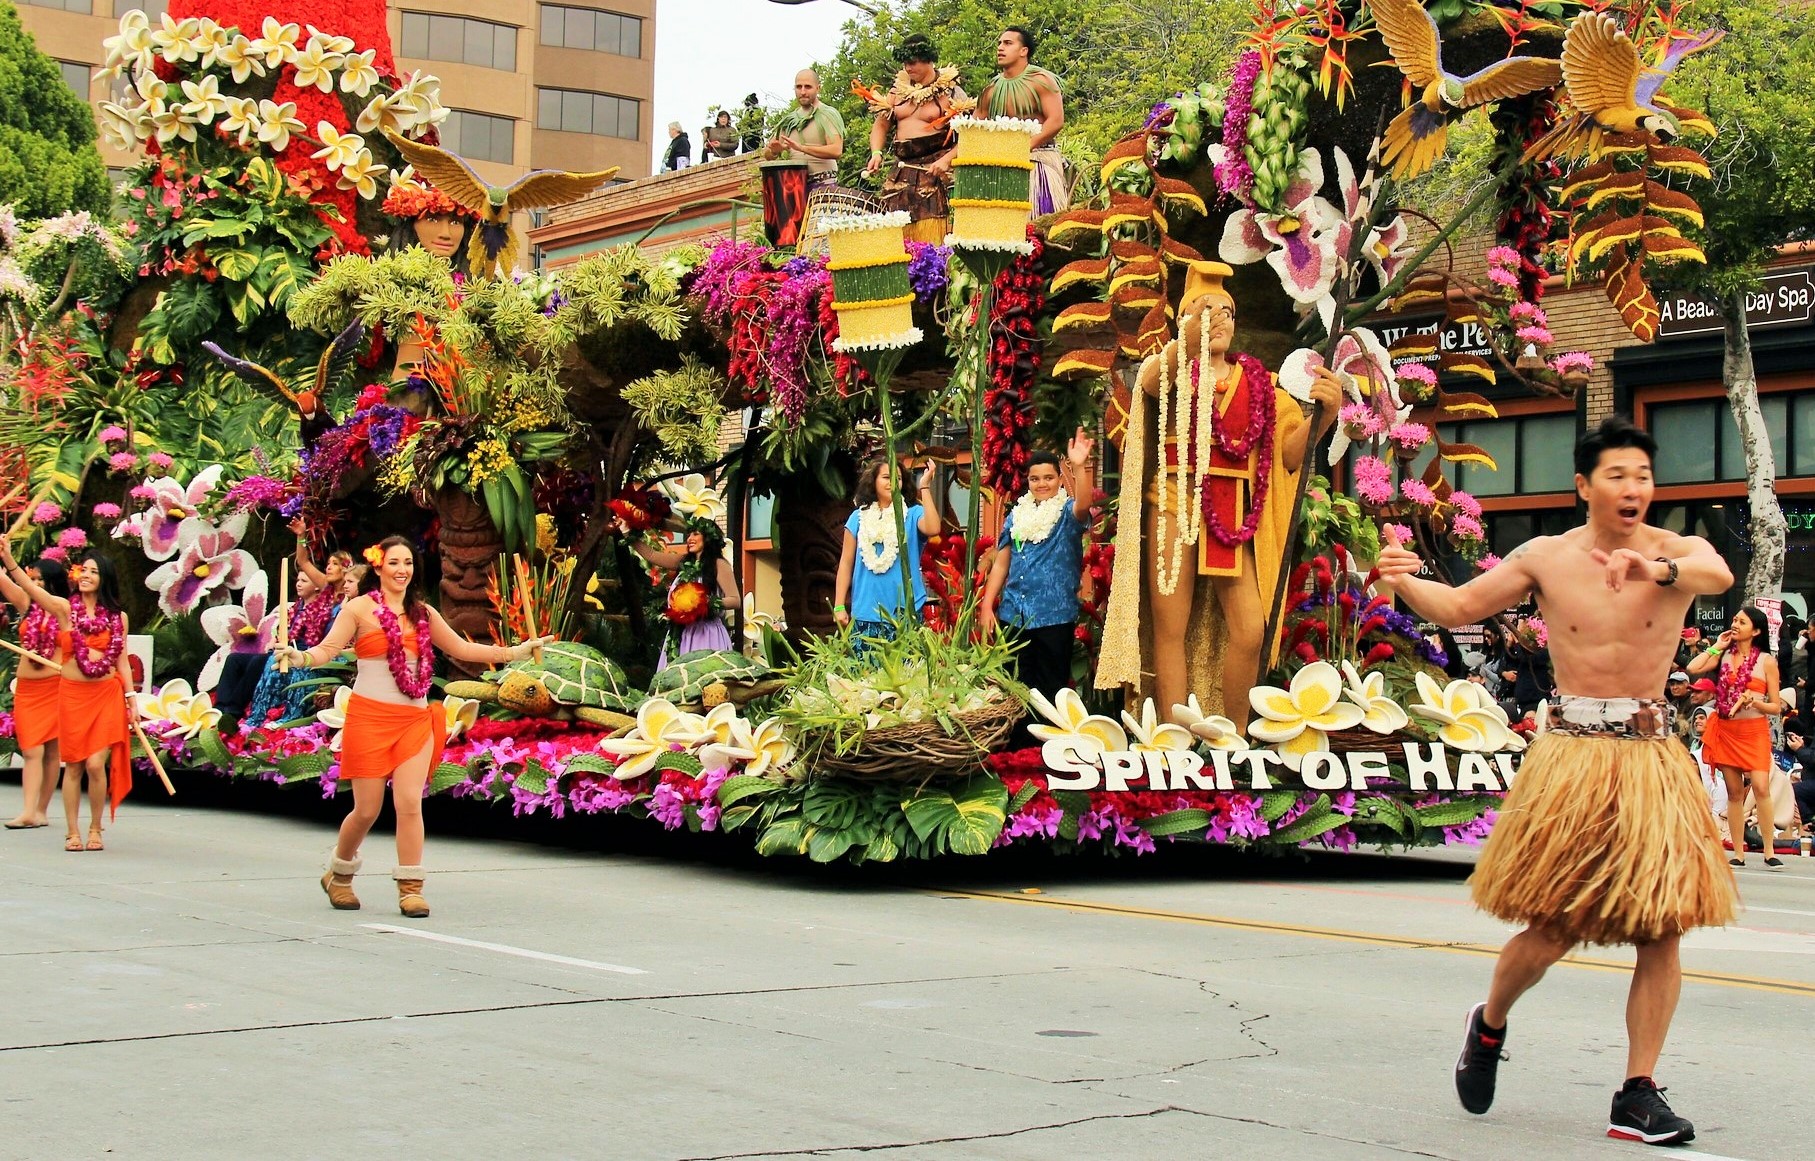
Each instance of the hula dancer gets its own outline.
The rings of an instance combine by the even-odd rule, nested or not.
[[[1094,487],[1091,463],[1094,441],[1079,427],[1066,455],[1071,469],[1068,494],[1063,490],[1059,459],[1048,451],[1031,456],[1027,476],[1029,488],[1006,517],[979,611],[980,625],[988,634],[1000,623],[1021,643],[1015,657],[1017,679],[1051,699],[1069,684],[1082,564],[1082,536],[1088,527],[1088,510]]]
[[[0,594],[23,615],[19,633],[20,643],[26,650],[59,663],[51,667],[25,657],[18,660],[13,710],[15,742],[22,759],[23,806],[19,815],[4,824],[6,829],[34,829],[46,826],[48,806],[58,784],[58,740],[61,675],[57,617],[50,611],[34,602],[29,593],[0,572]],[[26,575],[50,594],[67,601],[69,590],[66,568],[58,561],[42,558],[25,569]]]
[[[358,909],[360,905],[350,882],[361,866],[360,847],[382,810],[385,778],[392,780],[398,865],[394,870],[402,915],[418,919],[431,913],[422,893],[424,832],[421,804],[430,774],[439,762],[447,734],[442,704],[428,702],[437,648],[459,661],[503,664],[526,657],[553,638],[541,638],[506,647],[472,642],[455,631],[415,590],[416,559],[410,541],[393,535],[379,545],[381,563],[367,573],[360,595],[344,604],[321,644],[289,651],[292,664],[312,668],[336,656],[351,643],[357,657],[357,675],[342,737],[340,778],[352,785],[354,805],[340,827],[337,843],[321,884],[335,909]]]
[[[1717,669],[1713,715],[1707,720],[1702,737],[1702,760],[1720,772],[1727,790],[1727,819],[1732,851],[1730,866],[1745,867],[1745,803],[1748,786],[1754,796],[1766,867],[1779,870],[1783,865],[1775,851],[1775,819],[1770,782],[1775,762],[1768,715],[1782,714],[1786,709],[1780,694],[1780,676],[1776,659],[1759,647],[1768,624],[1765,613],[1749,605],[1734,615],[1730,629],[1690,662],[1689,673],[1696,676]]]
[[[133,682],[125,651],[128,628],[111,562],[93,550],[84,555],[75,571],[72,597],[54,595],[19,567],[5,538],[0,536],[0,563],[12,582],[55,618],[57,625],[57,657],[63,660],[58,699],[57,739],[64,768],[63,791],[66,826],[65,851],[103,851],[103,806],[115,811],[132,786],[129,753]],[[91,819],[85,844],[79,831],[80,799],[84,775],[88,784]]]
[[[1693,1125],[1673,1112],[1652,1079],[1680,991],[1679,938],[1693,928],[1730,922],[1737,899],[1694,760],[1670,730],[1671,706],[1658,696],[1672,667],[1679,626],[1695,596],[1723,594],[1733,582],[1728,567],[1707,541],[1643,523],[1653,492],[1653,438],[1616,416],[1577,443],[1575,487],[1588,508],[1587,524],[1562,535],[1529,540],[1497,566],[1460,588],[1415,576],[1423,562],[1389,531],[1378,564],[1380,588],[1401,595],[1421,616],[1448,628],[1478,622],[1533,595],[1547,626],[1559,695],[1542,709],[1539,734],[1526,755],[1470,882],[1475,903],[1501,920],[1527,925],[1501,950],[1487,1000],[1469,1011],[1454,1080],[1464,1108],[1479,1115],[1491,1106],[1509,1011],[1517,999],[1578,943],[1635,945],[1637,958],[1627,1005],[1628,1050],[1625,1085],[1613,1097],[1607,1135],[1652,1144],[1680,1144],[1694,1139]]]
[[[906,545],[900,543],[892,506],[894,480],[887,459],[869,462],[862,468],[854,499],[857,510],[847,519],[835,588],[834,619],[841,626],[854,625],[861,649],[861,638],[892,640],[896,633],[894,622],[917,619],[928,598],[920,564],[922,538],[938,535],[943,524],[932,486],[936,469],[930,463],[921,475],[918,491],[921,502],[905,507]],[[902,609],[902,587],[899,571],[904,551],[912,585],[913,608]]]
[[[1055,73],[1031,63],[1037,42],[1031,31],[1020,25],[1010,25],[1001,33],[996,46],[996,62],[1001,71],[990,81],[978,98],[978,113],[984,117],[1036,121],[1041,127],[1032,140],[1030,187],[1031,218],[1065,211],[1070,205],[1069,188],[1065,180],[1063,160],[1054,142],[1065,123],[1061,80]]]
[[[686,521],[686,534],[680,551],[657,549],[638,539],[630,547],[647,562],[675,573],[670,585],[664,614],[669,626],[656,667],[658,672],[667,668],[672,660],[695,650],[732,650],[733,643],[721,615],[724,607],[741,599],[730,562],[723,557],[724,533],[712,520],[696,517]]]

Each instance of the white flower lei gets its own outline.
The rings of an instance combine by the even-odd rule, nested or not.
[[[1067,495],[1063,490],[1044,501],[1036,500],[1030,491],[1019,498],[1012,511],[1012,536],[1017,546],[1042,543],[1048,538],[1063,515]]]
[[[877,504],[871,504],[860,512],[858,535],[859,554],[865,567],[874,574],[885,574],[895,566],[899,552],[899,538],[892,509],[886,510]]]

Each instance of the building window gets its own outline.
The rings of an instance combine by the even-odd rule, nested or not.
[[[1724,398],[1690,402],[1657,404],[1647,408],[1647,424],[1658,444],[1655,473],[1658,484],[1689,484],[1746,480],[1746,462],[1739,431]],[[1759,400],[1779,476],[1815,476],[1815,446],[1808,442],[1815,433],[1815,394],[1778,394],[1762,395]]]
[[[635,99],[585,91],[542,88],[538,90],[538,128],[621,138],[631,140],[639,140],[640,102]]]
[[[25,4],[33,6],[42,7],[80,14],[93,14],[93,0],[22,0]]]
[[[642,20],[638,17],[591,9],[546,4],[541,6],[541,41],[543,45],[605,52],[632,58],[641,58]]]
[[[84,63],[59,60],[58,65],[64,81],[80,97],[86,102],[89,98],[91,78],[91,66]]]
[[[510,164],[514,162],[514,141],[515,123],[514,119],[455,109],[439,127],[442,147],[469,159]]]
[[[1576,441],[1576,421],[1573,414],[1505,417],[1501,419],[1437,425],[1436,434],[1445,442],[1474,444],[1495,460],[1496,469],[1472,463],[1445,464],[1444,470],[1453,487],[1479,497],[1492,497],[1567,492],[1574,488],[1573,448]],[[1402,475],[1420,479],[1435,452],[1434,444],[1428,444]],[[1356,456],[1369,453],[1359,444],[1347,456],[1351,465]]]
[[[402,15],[401,53],[406,57],[462,63],[505,71],[515,71],[517,29],[511,26],[467,18],[405,11]]]

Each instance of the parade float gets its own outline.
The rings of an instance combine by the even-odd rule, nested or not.
[[[1678,6],[1593,3],[1564,20],[1459,2],[1432,18],[1415,0],[1261,6],[1231,76],[1166,100],[1101,159],[1097,196],[1055,217],[1027,222],[1028,122],[960,118],[952,231],[942,244],[904,240],[905,217],[859,214],[817,224],[830,253],[790,252],[738,237],[652,259],[624,246],[551,275],[513,273],[511,211],[571,197],[609,175],[535,174],[497,191],[433,140],[442,109],[433,77],[397,75],[369,4],[315,4],[306,22],[175,0],[157,24],[128,12],[108,49],[128,100],[103,107],[108,129],[146,149],[121,226],[77,216],[20,224],[0,210],[6,409],[0,432],[17,536],[42,555],[110,544],[145,597],[134,617],[157,645],[140,715],[167,768],[336,791],[346,666],[311,673],[300,714],[223,717],[218,682],[236,654],[259,659],[304,615],[259,560],[285,554],[295,518],[316,557],[400,531],[420,545],[448,620],[501,643],[551,633],[563,644],[497,673],[441,675],[450,740],[428,793],[504,803],[516,814],[638,816],[666,828],[739,832],[761,853],[858,862],[982,853],[1012,845],[1151,851],[1158,842],[1335,848],[1479,842],[1525,739],[1478,685],[1445,677],[1443,653],[1367,582],[1382,523],[1455,573],[1491,568],[1476,502],[1448,485],[1445,463],[1493,463],[1481,448],[1441,440],[1434,421],[1496,413],[1469,380],[1556,394],[1580,387],[1588,356],[1552,350],[1540,300],[1548,268],[1599,278],[1637,337],[1656,326],[1646,269],[1696,258],[1694,201],[1664,176],[1707,174],[1691,139],[1707,122],[1663,96],[1670,67],[1715,39],[1680,28]],[[1085,546],[1076,689],[1032,694],[1013,679],[1008,645],[978,629],[974,607],[992,547],[983,500],[1020,494],[1030,453],[1082,426],[1100,428],[1121,453],[1121,494],[1096,496]],[[928,616],[867,651],[830,623],[830,580],[855,463],[952,463],[967,497],[953,531],[924,546]],[[777,497],[787,636],[756,616],[735,618],[745,650],[686,653],[658,674],[650,666],[670,628],[722,613],[696,579],[651,577],[630,550],[683,518],[739,529],[752,489]],[[1422,219],[1399,195],[1440,153],[1449,123],[1484,108],[1496,140],[1494,180],[1448,221]],[[1240,430],[1201,417],[1183,307],[1240,303]],[[1494,336],[1491,358],[1438,350],[1430,333],[1382,342],[1369,316],[1422,301]],[[1264,625],[1231,635],[1215,574],[1186,567],[1218,545],[1252,561]],[[1491,208],[1499,242],[1478,285],[1440,261],[1458,229]],[[1157,640],[1146,590],[1156,571],[1195,603],[1187,632]],[[1644,56],[1658,61],[1631,108],[1609,106],[1605,79]],[[462,221],[461,246],[412,245],[411,223],[436,214]],[[1186,693],[1155,700],[1155,652],[1177,648]],[[757,416],[740,446],[721,452],[718,424],[744,407]],[[1138,481],[1168,440],[1184,450],[1158,474],[1153,499]],[[1212,507],[1212,478],[1241,476],[1234,509]],[[1009,749],[1010,729],[1026,714],[1035,744]]]

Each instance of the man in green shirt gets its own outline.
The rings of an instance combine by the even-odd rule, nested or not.
[[[812,69],[803,69],[795,77],[796,104],[779,118],[776,135],[765,148],[765,157],[772,160],[787,157],[805,160],[808,170],[809,189],[835,183],[839,160],[844,148],[845,125],[837,109],[819,101],[820,83],[817,75]]]
[[[1065,123],[1061,81],[1054,73],[1031,63],[1037,39],[1023,26],[1013,24],[1003,31],[997,42],[996,60],[1000,70],[979,96],[978,115],[987,118],[1010,118],[1040,122],[1041,129],[1034,135],[1030,187],[1031,216],[1038,217],[1066,210],[1070,200],[1061,157],[1053,142]]]

